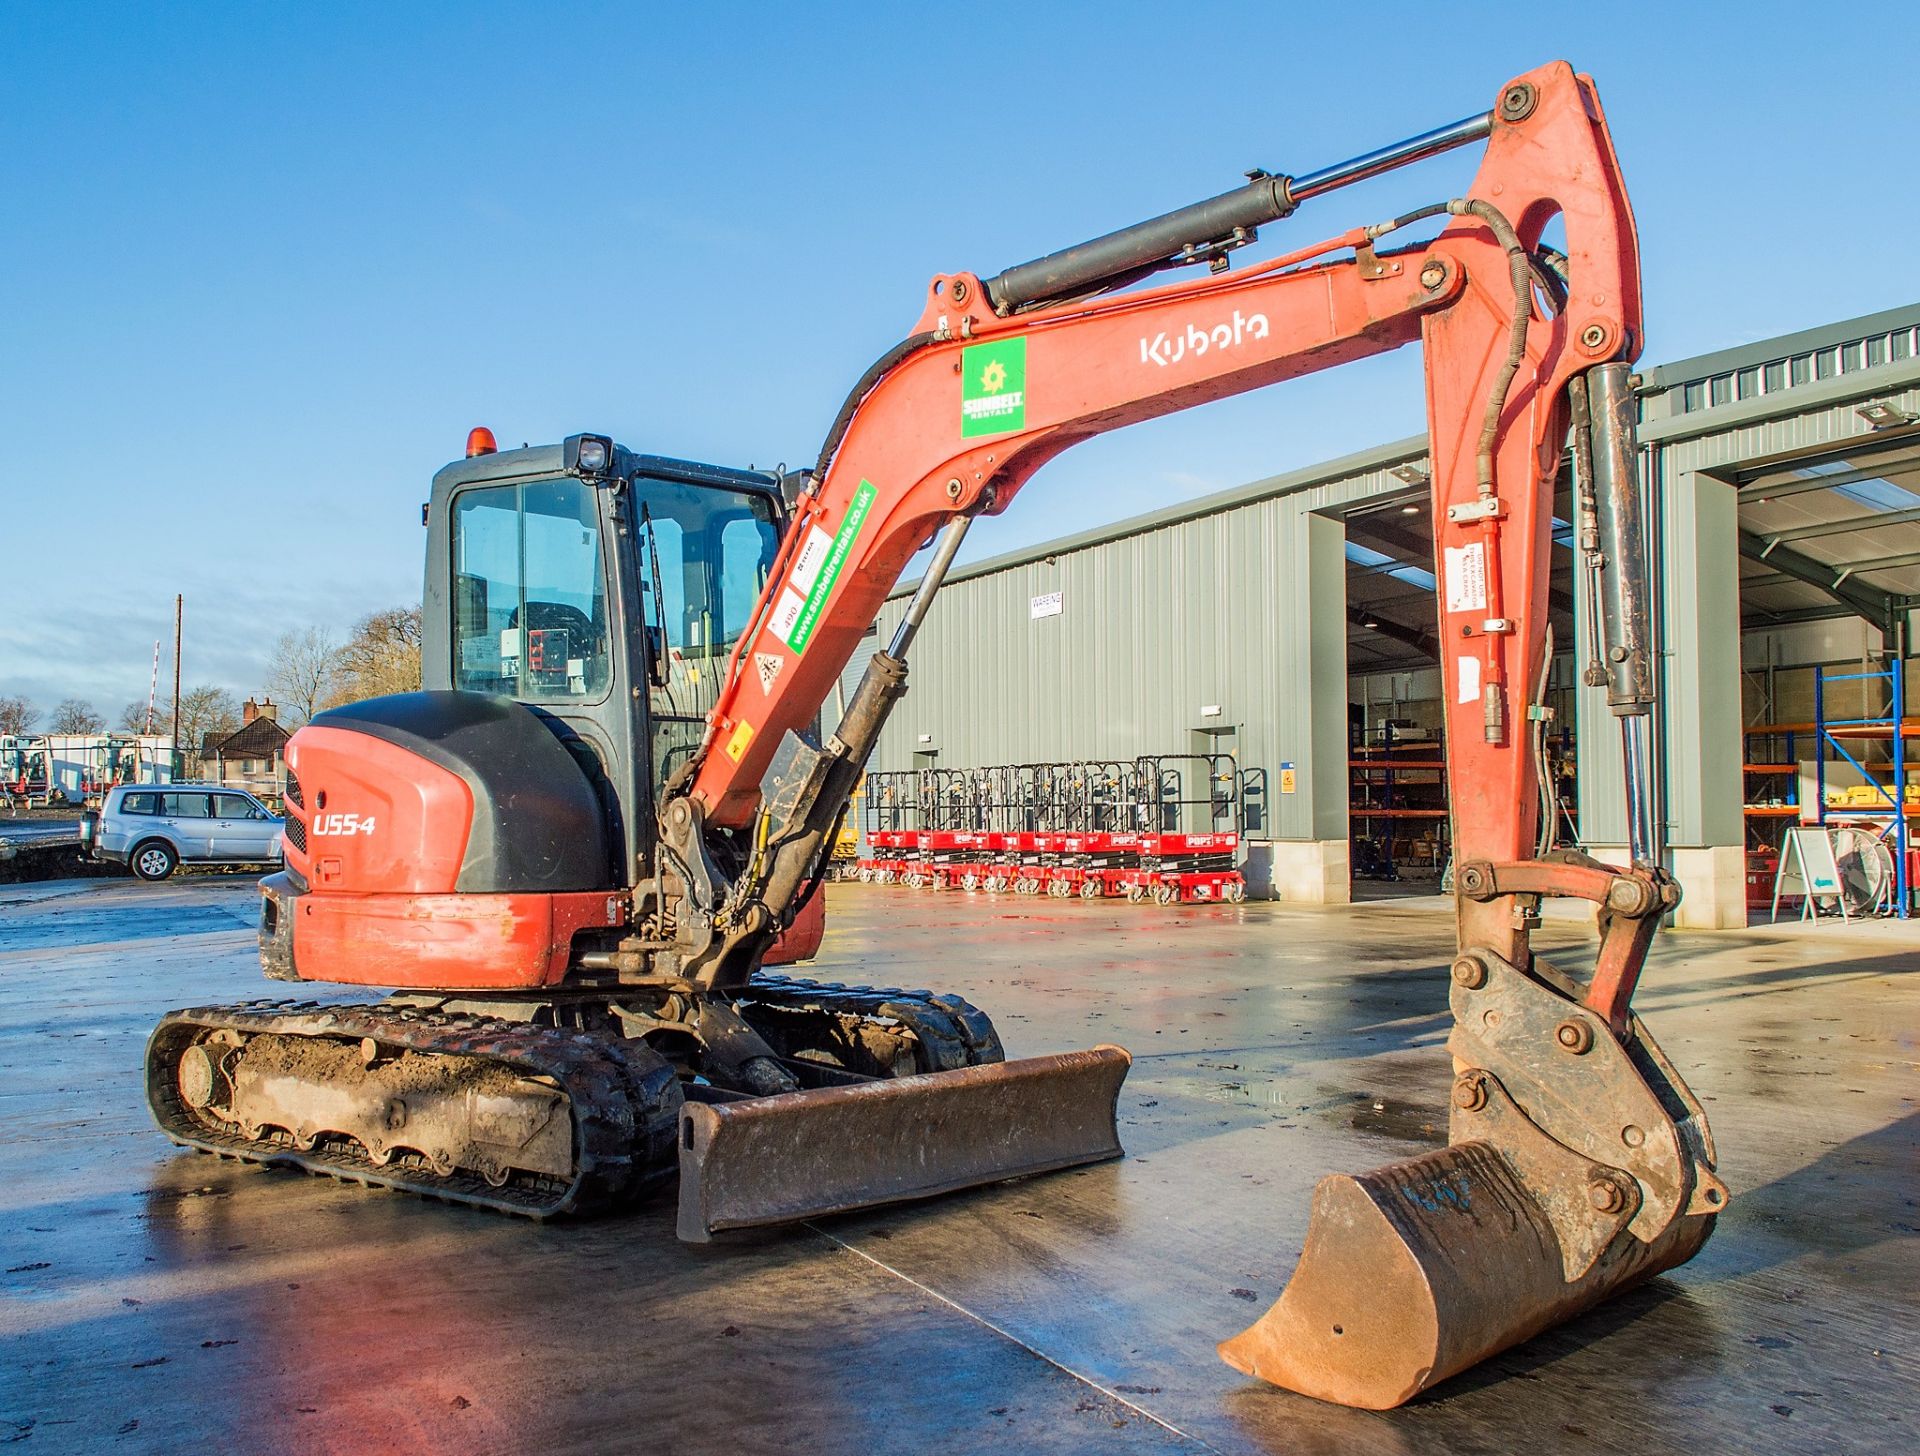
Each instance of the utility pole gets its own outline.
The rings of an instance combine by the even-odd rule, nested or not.
[[[179,773],[184,762],[180,742],[181,720],[181,653],[183,621],[183,594],[176,594],[173,709],[172,720],[172,741],[173,763],[170,777]]]

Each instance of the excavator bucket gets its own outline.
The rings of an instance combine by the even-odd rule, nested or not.
[[[678,1235],[688,1242],[705,1242],[717,1231],[775,1224],[898,1202],[1119,1157],[1116,1100],[1132,1059],[1119,1047],[1104,1045],[1088,1050],[737,1101],[686,1104],[681,1119]]]
[[[1618,1039],[1603,1018],[1480,949],[1455,963],[1451,1145],[1364,1174],[1328,1176],[1316,1188],[1302,1258],[1277,1303],[1252,1326],[1218,1347],[1228,1365],[1282,1387],[1339,1404],[1374,1409],[1395,1408],[1441,1380],[1690,1258],[1703,1246],[1729,1193],[1713,1169],[1713,1150],[1703,1111],[1636,1017]]]
[[[1690,1257],[1711,1232],[1711,1215],[1676,1221],[1650,1246],[1629,1236],[1618,1240],[1580,1278],[1568,1282],[1554,1225],[1498,1150],[1478,1142],[1446,1148],[1364,1174],[1327,1176],[1316,1188],[1304,1252],[1293,1278],[1275,1305],[1253,1326],[1218,1346],[1223,1360],[1242,1372],[1318,1399],[1369,1409],[1393,1409],[1430,1386]]]

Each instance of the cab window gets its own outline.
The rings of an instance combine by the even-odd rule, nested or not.
[[[125,794],[120,802],[120,811],[126,814],[137,815],[153,815],[159,813],[160,794],[147,792]]]
[[[243,796],[230,794],[217,795],[217,817],[230,820],[247,820],[252,818],[259,807],[252,800]]]
[[[210,795],[203,793],[168,793],[162,796],[165,816],[175,818],[210,818]]]
[[[734,646],[749,624],[778,547],[778,530],[772,502],[762,494],[641,476],[635,480],[633,509],[642,614],[648,641],[665,654],[665,684],[651,688],[656,786],[664,781],[700,744]]]
[[[564,477],[466,490],[455,498],[452,522],[454,585],[453,677],[456,688],[538,701],[598,699],[606,693],[611,677],[605,587],[595,489],[576,479]]]

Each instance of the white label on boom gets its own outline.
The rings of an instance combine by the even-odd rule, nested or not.
[[[799,548],[790,576],[790,585],[803,596],[810,592],[826,559],[834,538],[830,533],[816,526],[811,528],[806,539]]]
[[[1470,654],[1464,654],[1458,658],[1458,682],[1457,703],[1464,705],[1477,701],[1481,695],[1481,662],[1479,658]]]
[[[1444,548],[1447,609],[1449,613],[1484,612],[1487,605],[1487,587],[1484,543],[1475,542],[1464,546]]]
[[[774,635],[789,645],[794,627],[805,604],[802,594],[788,587],[783,593],[772,614],[770,628]]]

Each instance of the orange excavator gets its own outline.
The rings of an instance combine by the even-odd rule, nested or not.
[[[819,983],[779,970],[818,946],[821,884],[852,790],[907,679],[907,651],[973,519],[1004,510],[1043,462],[1088,436],[1420,341],[1424,347],[1458,905],[1448,1146],[1372,1172],[1322,1180],[1300,1265],[1276,1305],[1220,1351],[1238,1369],[1323,1399],[1383,1409],[1699,1251],[1725,1198],[1702,1109],[1630,1008],[1651,937],[1679,895],[1660,863],[1650,797],[1648,590],[1629,369],[1642,344],[1633,219],[1593,83],[1557,62],[1507,84],[1490,111],[1309,175],[1254,173],[1236,190],[996,274],[935,276],[918,325],[857,381],[810,472],[768,475],[632,453],[602,435],[501,453],[484,430],[435,481],[428,512],[422,691],[322,712],[289,744],[285,870],[264,882],[260,951],[269,978],[388,989],[369,1003],[266,1002],[172,1012],[151,1036],[146,1081],[156,1120],[181,1145],[539,1217],[616,1206],[677,1174],[682,1238],[887,1203],[1119,1156],[1114,1107],[1129,1057],[1113,1046],[1007,1062],[989,1018],[952,994]],[[1631,864],[1541,849],[1537,805],[1553,485],[1572,440],[1579,561],[1599,603],[1595,668],[1624,734]],[[1340,187],[1474,143],[1485,155],[1469,192],[1237,269],[1231,256],[1266,226]],[[917,552],[933,548],[901,623],[826,733],[816,719],[885,598]],[[1592,902],[1600,941],[1591,973],[1557,970],[1529,948],[1547,896]],[[1191,266],[1202,275],[1142,288],[1156,273]]]

